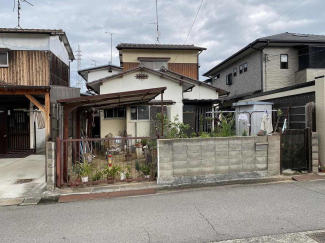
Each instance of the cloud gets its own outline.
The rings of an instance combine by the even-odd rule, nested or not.
[[[47,28],[64,29],[75,52],[79,44],[83,52],[82,68],[90,67],[94,59],[101,65],[106,64],[110,59],[110,36],[104,32],[117,32],[113,39],[113,47],[122,42],[147,43],[155,43],[156,37],[156,27],[152,23],[156,22],[155,5],[155,0],[30,0],[35,6],[22,3],[21,24],[23,28]],[[255,39],[265,36],[285,32],[316,34],[325,34],[323,28],[325,17],[320,10],[324,7],[323,0],[307,0],[269,25],[253,34],[257,30],[298,3],[298,0],[274,0],[270,1],[262,0],[204,0],[201,10],[187,42],[209,48],[200,55],[201,74],[208,70]],[[183,44],[196,14],[200,4],[200,0],[158,0],[159,27],[161,32],[160,43]],[[1,27],[15,27],[17,23],[17,14],[12,12],[13,1],[2,1],[0,10]],[[71,77],[73,84],[76,79],[76,60],[71,67],[72,72]],[[118,51],[114,48],[113,53],[113,63],[119,65]]]

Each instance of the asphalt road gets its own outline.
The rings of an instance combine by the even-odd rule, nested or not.
[[[119,198],[67,203],[61,203],[31,206],[22,206],[0,207],[0,242],[158,242],[207,242],[274,234],[312,230],[325,229],[325,180],[321,181],[267,184],[257,185],[241,185],[207,188],[137,197]]]

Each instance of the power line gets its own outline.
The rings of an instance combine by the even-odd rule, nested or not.
[[[200,4],[197,12],[193,22],[188,33],[186,38],[183,44],[184,46],[190,34],[195,23],[201,8],[204,0],[201,0],[201,3]],[[174,61],[173,62],[174,64],[177,59],[179,55],[179,52],[178,54]]]
[[[275,18],[263,26],[259,28],[255,31],[246,36],[242,39],[240,41],[236,42],[232,45],[231,46],[224,49],[216,55],[212,57],[214,57],[221,54],[222,53],[235,45],[241,42],[255,33],[260,30],[264,28],[268,25],[272,23],[287,13],[301,4],[307,0],[302,0],[302,1],[290,8],[280,15],[279,15]]]

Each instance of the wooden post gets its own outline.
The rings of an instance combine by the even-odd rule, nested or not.
[[[50,136],[51,136],[50,115],[50,93],[48,92],[46,93],[45,94],[45,121],[46,137],[46,142],[49,141]]]
[[[162,91],[161,94],[161,136],[163,139],[164,125],[164,120],[163,105],[163,95],[164,91]]]

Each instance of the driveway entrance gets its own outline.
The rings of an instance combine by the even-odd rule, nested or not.
[[[40,191],[40,189],[45,182],[45,170],[44,166],[45,160],[45,155],[31,155],[25,158],[16,158],[0,159],[0,199],[7,199],[20,198],[24,199],[33,196]]]

